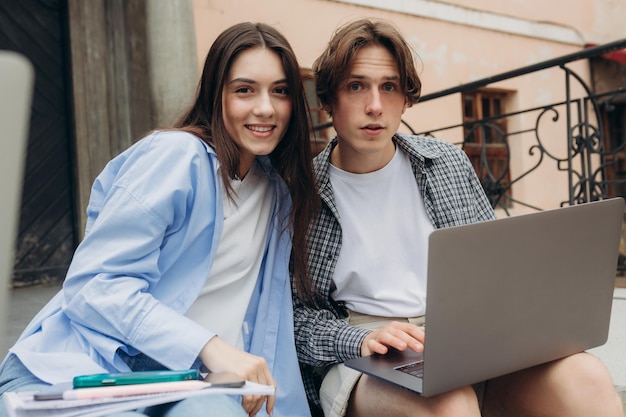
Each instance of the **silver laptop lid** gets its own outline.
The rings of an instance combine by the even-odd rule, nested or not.
[[[607,340],[624,206],[623,199],[618,198],[481,223],[437,230],[430,235],[426,335],[424,362],[424,395],[431,395],[536,365],[604,344]]]

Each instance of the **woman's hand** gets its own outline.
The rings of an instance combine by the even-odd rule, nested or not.
[[[200,353],[200,358],[206,367],[212,372],[234,372],[247,380],[261,384],[275,386],[275,383],[264,358],[252,355],[234,347],[225,342],[216,336],[211,339],[204,347]],[[244,409],[251,417],[256,415],[261,408],[264,402],[266,402],[266,412],[271,415],[275,401],[275,396],[245,395],[242,400],[242,405]]]
[[[361,346],[361,355],[366,356],[374,353],[385,354],[388,352],[388,347],[392,347],[398,350],[403,351],[409,348],[418,352],[423,351],[424,343],[424,329],[413,324],[393,321],[383,327],[373,331],[365,338]]]

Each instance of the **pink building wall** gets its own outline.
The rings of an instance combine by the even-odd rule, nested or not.
[[[626,12],[626,2],[619,0],[575,0],[564,2],[533,0],[382,0],[193,0],[198,54],[200,66],[215,36],[228,26],[241,21],[260,21],[274,25],[285,34],[294,48],[303,67],[309,67],[322,50],[334,30],[345,22],[362,17],[384,18],[393,21],[409,41],[419,57],[418,66],[423,84],[423,95],[579,51],[588,43],[605,43],[626,37],[626,26],[622,23]],[[511,92],[507,103],[507,112],[543,105],[563,99],[564,78],[561,70],[553,69],[491,85]],[[556,172],[554,165],[543,167],[529,179],[517,185],[514,191],[516,198],[547,208],[556,207],[567,195],[567,177]],[[405,120],[417,131],[458,124],[462,119],[461,96],[454,96],[418,104],[405,113]],[[511,170],[513,178],[535,162],[526,156],[527,142],[522,138],[511,146]],[[555,123],[542,128],[545,137],[563,138],[564,126]],[[588,82],[590,77],[587,60],[568,65]],[[462,141],[462,132],[458,129],[443,133],[440,138],[453,142]],[[561,143],[554,143],[555,152],[562,152]],[[525,123],[523,118],[515,123]]]

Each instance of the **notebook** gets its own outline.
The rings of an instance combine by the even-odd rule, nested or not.
[[[18,223],[19,205],[21,194],[23,169],[25,158],[27,135],[30,118],[34,74],[32,66],[24,57],[14,52],[0,51],[0,130],[2,134],[0,141],[0,340],[4,340],[4,336],[6,329],[6,314],[7,296],[13,264],[13,253]]]
[[[380,378],[425,396],[431,396],[557,359],[604,344],[608,335],[624,206],[622,197],[433,231],[429,239],[428,274],[425,348],[423,353],[391,351],[386,355],[375,355],[348,360],[345,365],[369,375]]]

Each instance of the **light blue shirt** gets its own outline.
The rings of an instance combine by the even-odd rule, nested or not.
[[[37,314],[11,349],[31,372],[41,379],[51,383],[70,380],[74,375],[98,372],[129,371],[128,365],[116,354],[118,347],[132,355],[141,352],[171,369],[188,369],[194,364],[201,349],[215,334],[183,315],[203,288],[212,264],[223,226],[222,187],[216,155],[212,149],[193,135],[177,131],[153,132],[108,163],[94,183],[87,211],[88,216],[85,237],[77,249],[61,291]],[[290,208],[289,194],[282,180],[272,169],[268,157],[260,157],[260,162],[277,192],[265,252],[256,286],[245,317],[244,348],[247,352],[264,357],[277,384],[275,416],[310,416],[297,361],[293,335],[293,319],[288,267],[291,246],[289,230],[285,228]]]

